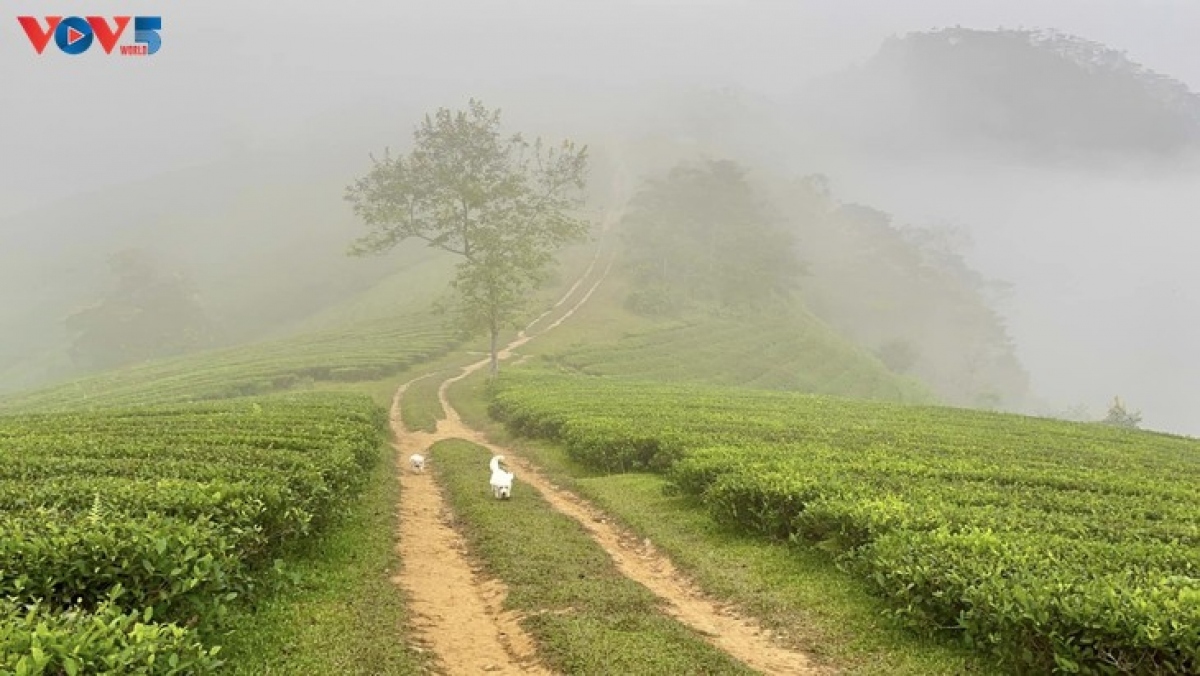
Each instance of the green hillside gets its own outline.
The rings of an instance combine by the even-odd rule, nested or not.
[[[646,179],[640,192],[630,201],[606,243],[607,277],[571,321],[523,350],[552,367],[587,374],[825,393],[895,401],[934,401],[935,394],[917,379],[896,374],[868,350],[839,333],[807,309],[809,288],[814,284],[797,259],[805,249],[793,241],[794,223],[779,218],[763,205],[758,184],[747,179],[745,170],[731,162],[680,163],[663,177]],[[753,245],[733,243],[747,237],[757,240]]]
[[[366,291],[399,267],[428,255],[425,246],[404,247],[392,255],[367,261],[346,257],[346,246],[359,231],[342,197],[347,175],[370,160],[348,161],[346,151],[314,153],[304,146],[258,152],[226,161],[176,171],[95,194],[69,197],[27,213],[0,220],[6,243],[0,250],[0,392],[12,391],[80,374],[80,368],[67,357],[72,338],[63,321],[73,312],[98,302],[115,283],[107,267],[110,256],[133,248],[145,252],[166,275],[183,275],[195,288],[197,300],[220,331],[220,347],[280,335],[297,322]]]
[[[931,401],[933,397],[924,386],[914,380],[901,378],[888,371],[876,358],[845,340],[809,314],[799,313],[763,317],[755,322],[703,315],[663,323],[657,327],[628,334],[615,341],[585,344],[542,355],[546,363],[583,374],[820,393],[895,401]]]
[[[380,380],[445,353],[455,342],[442,317],[424,313],[347,325],[339,330],[328,330],[292,338],[150,362],[87,377],[50,388],[0,399],[0,412],[32,410],[72,410],[230,398],[300,388],[309,388],[320,382],[347,382]]]
[[[90,408],[226,398],[299,388],[310,388],[321,382],[349,382],[382,379],[444,353],[457,342],[444,317],[432,314],[430,304],[443,293],[452,274],[453,259],[414,245],[381,262],[392,265],[390,273],[332,306],[287,323],[261,329],[273,339],[244,342],[236,346],[147,361],[76,378],[50,386],[0,396],[0,411]],[[357,261],[373,268],[381,261]]]
[[[698,310],[671,317],[650,317],[628,310],[626,300],[636,287],[619,263],[615,263],[587,302],[566,322],[520,350],[531,358],[523,363],[575,373],[622,378],[652,378],[658,380],[824,393],[893,401],[932,402],[936,398],[921,381],[892,373],[873,355],[841,336],[797,303],[781,303],[772,311],[736,317]]]

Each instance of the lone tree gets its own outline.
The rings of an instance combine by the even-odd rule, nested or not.
[[[472,334],[486,329],[490,337],[491,375],[498,373],[497,340],[501,327],[515,326],[529,292],[544,280],[557,249],[585,237],[589,225],[571,213],[581,203],[587,168],[587,149],[567,140],[557,147],[545,147],[540,138],[531,143],[518,134],[505,137],[500,132],[500,110],[491,111],[473,98],[466,110],[454,111],[443,108],[425,118],[415,131],[413,148],[407,156],[374,158],[372,170],[347,188],[346,199],[371,231],[351,245],[350,255],[382,254],[407,238],[418,238],[435,247],[462,257],[452,284],[457,293],[454,308],[461,327]]]
[[[623,223],[628,256],[638,288],[626,303],[633,309],[647,314],[668,313],[680,306],[696,303],[730,309],[750,309],[763,306],[770,297],[788,295],[803,268],[797,259],[793,232],[771,212],[757,194],[743,167],[730,160],[710,160],[698,163],[680,163],[663,178],[649,182],[632,200]]]
[[[1141,421],[1141,411],[1133,413],[1128,412],[1124,404],[1118,397],[1114,397],[1113,405],[1112,403],[1106,417],[1102,422],[1111,425],[1128,428],[1138,428]]]
[[[115,282],[99,301],[73,313],[64,320],[65,327],[74,336],[70,352],[75,365],[86,370],[109,368],[148,359],[176,355],[216,344],[218,327],[205,311],[195,284],[183,274],[168,272],[150,252],[132,247],[110,255],[108,263]]]
[[[895,338],[884,343],[876,350],[876,354],[888,369],[897,374],[903,374],[909,372],[919,359],[921,354],[911,341],[899,338]]]

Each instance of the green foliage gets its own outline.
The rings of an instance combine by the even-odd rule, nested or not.
[[[585,478],[572,486],[650,539],[679,566],[688,568],[706,592],[728,599],[749,610],[782,640],[799,640],[802,645],[818,646],[819,655],[848,675],[933,676],[996,673],[989,661],[948,639],[916,634],[892,617],[884,600],[870,595],[859,579],[831,564],[828,556],[818,549],[764,540],[742,529],[732,530],[717,525],[687,497],[664,495],[664,479],[658,475],[624,474]],[[540,453],[539,461],[556,452]]]
[[[986,412],[870,403],[802,395],[616,382],[594,378],[512,374],[500,382],[490,412],[517,433],[557,439],[576,460],[613,472],[641,468],[667,470],[676,491],[698,498],[719,522],[775,538],[819,543],[874,587],[899,616],[927,629],[951,628],[977,649],[991,652],[1017,672],[1184,674],[1200,668],[1200,462],[1200,444],[1191,439]]]
[[[0,655],[0,672],[17,676],[99,674],[116,676],[128,674],[165,675],[217,673],[224,663],[218,657],[219,647],[206,648],[198,639],[194,631],[172,623],[166,624],[153,622],[150,611],[124,611],[118,604],[106,601],[91,612],[75,610],[56,612],[41,604],[19,605],[6,601],[0,602]]]
[[[499,110],[491,111],[474,99],[464,112],[442,108],[424,119],[415,131],[413,149],[407,156],[392,157],[390,152],[365,175],[347,188],[346,198],[370,231],[350,248],[351,255],[379,254],[412,237],[462,257],[453,285],[457,293],[456,312],[465,330],[488,332],[492,339],[493,372],[495,368],[495,341],[501,327],[518,320],[530,291],[543,281],[556,250],[585,236],[588,225],[571,214],[585,185],[587,151],[566,140],[558,148],[544,146],[540,138],[530,144],[520,135],[501,137]]]
[[[76,365],[87,370],[103,369],[152,358],[174,355],[212,345],[216,337],[216,328],[199,303],[194,285],[182,274],[165,274],[150,255],[142,250],[131,249],[119,252],[110,258],[110,268],[117,281],[107,295],[93,306],[77,311],[66,319],[66,328],[75,335],[70,354]]]
[[[877,351],[878,358],[894,373],[907,373],[918,360],[920,355],[919,350],[910,342],[899,338],[885,342]]]
[[[667,284],[659,282],[648,283],[633,290],[627,296],[623,306],[632,313],[649,317],[667,317],[678,315],[684,304],[681,298],[676,296]]]
[[[745,177],[745,170],[732,161],[711,161],[701,164],[683,164],[671,170],[665,179],[651,181],[631,202],[622,223],[629,262],[637,287],[657,290],[653,298],[640,297],[631,301],[640,312],[664,314],[681,300],[739,308],[753,307],[792,288],[799,269],[792,232],[773,220]]]
[[[111,613],[106,603],[121,612],[143,613],[172,622],[203,623],[221,616],[230,601],[253,590],[253,575],[289,544],[314,533],[354,495],[367,468],[376,460],[385,423],[383,412],[364,396],[311,394],[228,402],[139,408],[87,414],[47,414],[0,418],[0,596],[14,603],[39,605],[39,612]]]

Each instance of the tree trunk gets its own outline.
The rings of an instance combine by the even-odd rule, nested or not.
[[[495,322],[492,322],[490,329],[490,377],[495,378],[498,373],[497,343],[498,339],[498,328]]]

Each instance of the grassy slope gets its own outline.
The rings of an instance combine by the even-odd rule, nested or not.
[[[449,316],[430,311],[431,301],[445,292],[454,268],[455,258],[438,252],[408,250],[396,259],[399,269],[348,300],[279,330],[275,339],[141,363],[98,373],[44,388],[0,396],[0,413],[32,410],[71,409],[220,398],[290,389],[323,389],[386,377],[403,369],[438,359],[458,341]],[[556,280],[536,293],[532,308],[549,306],[573,281],[573,273],[587,264],[593,250],[589,243],[566,251]],[[484,349],[485,342],[478,340],[459,346],[474,352]],[[506,326],[500,340],[510,339],[515,332]]]
[[[451,371],[436,371],[428,378],[414,382],[406,390],[401,401],[401,414],[404,425],[410,430],[432,432],[436,430],[438,421],[445,418],[445,413],[438,399],[438,391],[444,379],[452,375]]]
[[[295,388],[317,388],[323,381],[350,382],[379,378],[442,354],[456,342],[447,318],[430,312],[430,301],[444,290],[452,273],[452,262],[445,256],[423,250],[406,250],[394,258],[397,269],[373,286],[334,307],[322,311],[298,323],[279,327],[273,339],[145,362],[82,377],[36,390],[0,395],[0,413],[8,411],[101,406],[215,398]]]
[[[444,294],[453,275],[456,257],[427,247],[414,248],[412,243],[403,255],[398,257],[396,270],[365,290],[342,302],[309,316],[287,328],[289,334],[294,335],[342,329],[356,324],[375,321],[427,310],[430,300]]]
[[[65,364],[68,337],[61,324],[62,317],[94,301],[112,281],[105,258],[127,247],[140,247],[154,254],[168,272],[185,272],[196,284],[205,305],[238,342],[260,338],[323,307],[336,305],[386,275],[397,260],[354,261],[343,254],[350,240],[361,232],[342,197],[350,163],[321,163],[297,148],[282,153],[268,152],[162,174],[154,178],[48,204],[30,212],[0,220],[0,228],[14,245],[0,249],[0,392],[39,383],[47,377],[60,377]]]
[[[56,386],[0,399],[0,411],[74,409],[225,398],[290,389],[308,389],[321,380],[349,382],[378,379],[442,354],[454,344],[451,333],[442,326],[442,320],[426,313],[350,326],[343,329],[139,364],[78,379]]]
[[[764,315],[746,320],[697,313],[674,319],[647,318],[626,311],[621,305],[630,288],[617,267],[586,305],[561,326],[521,351],[538,357],[537,363],[584,374],[749,387],[831,394],[892,401],[931,402],[934,397],[922,383],[890,373],[873,355],[846,340],[798,305],[784,312]]]

